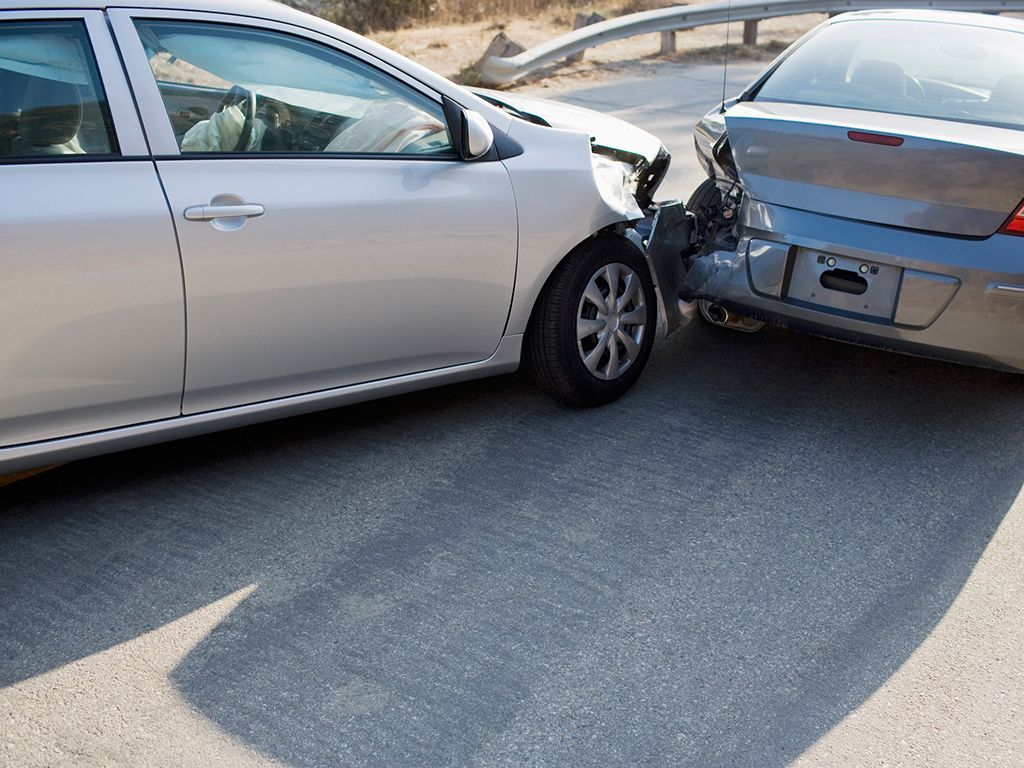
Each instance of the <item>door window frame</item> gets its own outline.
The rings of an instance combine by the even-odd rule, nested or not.
[[[440,93],[402,71],[354,46],[311,29],[273,20],[206,12],[139,9],[109,9],[107,13],[116,41],[122,52],[125,69],[134,92],[154,157],[159,160],[274,159],[384,159],[404,161],[461,162],[456,154],[437,155],[412,153],[278,153],[252,152],[224,153],[202,153],[182,152],[175,137],[157,81],[135,25],[136,21],[163,21],[208,23],[281,33],[323,46],[351,58],[412,89],[436,104],[438,111],[443,114],[442,97]],[[446,124],[449,134],[452,128]]]
[[[0,22],[60,22],[83,23],[110,115],[115,138],[120,150],[119,154],[98,154],[12,157],[0,157],[0,164],[38,164],[86,162],[115,162],[129,160],[150,159],[150,153],[136,107],[122,68],[119,54],[105,22],[104,13],[98,10],[73,10],[39,11],[16,10],[0,12]]]

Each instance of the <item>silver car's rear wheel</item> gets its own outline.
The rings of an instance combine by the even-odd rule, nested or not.
[[[586,369],[598,379],[613,380],[624,374],[638,358],[647,328],[648,315],[643,287],[639,277],[630,267],[617,262],[602,266],[590,277],[579,303],[577,311],[577,348]]]

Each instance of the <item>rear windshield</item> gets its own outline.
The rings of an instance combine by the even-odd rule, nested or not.
[[[863,19],[836,23],[812,37],[785,59],[758,91],[756,100],[853,108],[1019,128],[1024,127],[1024,36],[1014,32],[942,22]]]

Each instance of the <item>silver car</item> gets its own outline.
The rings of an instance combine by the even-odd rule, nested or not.
[[[689,202],[699,221],[699,251],[691,260],[682,295],[700,301],[705,317],[715,323],[749,331],[767,321],[860,344],[1018,372],[1024,371],[1024,32],[1024,21],[965,13],[880,11],[844,14],[828,21],[789,48],[741,95],[709,113],[696,128],[697,151],[710,177]]]
[[[634,227],[668,165],[667,152],[650,134],[616,123],[608,133],[632,135],[624,143],[592,141],[589,132],[556,129],[493,98],[488,101],[355,34],[277,3],[206,0],[155,0],[139,7],[93,0],[25,0],[0,9],[0,431],[0,472],[512,370],[527,356],[547,389],[566,402],[589,407],[623,395],[641,373],[656,335],[678,325],[675,284],[666,303],[658,293],[658,272]]]

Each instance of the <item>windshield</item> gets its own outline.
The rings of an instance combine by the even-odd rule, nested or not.
[[[1024,38],[1017,32],[939,21],[863,19],[833,24],[808,40],[783,61],[758,92],[754,100],[797,103],[861,109],[986,124],[1024,127]]]

